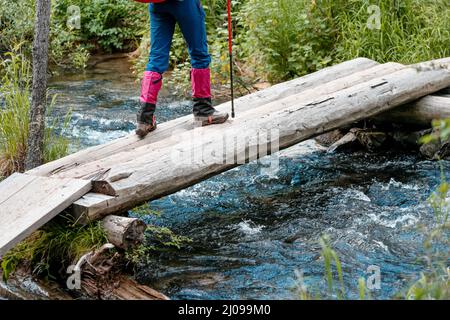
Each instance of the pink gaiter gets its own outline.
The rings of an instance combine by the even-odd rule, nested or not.
[[[159,73],[151,71],[145,71],[144,76],[142,81],[140,101],[146,103],[156,104],[157,100],[158,94],[162,86],[162,75]]]
[[[210,71],[209,67],[204,69],[192,69],[191,71],[192,93],[193,98],[211,98],[211,86]]]

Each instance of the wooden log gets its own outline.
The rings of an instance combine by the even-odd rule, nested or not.
[[[155,154],[160,153],[164,154],[166,148],[179,144],[182,140],[183,134],[195,132],[201,127],[194,130],[184,131],[181,129],[173,132],[174,134],[166,139],[142,146],[133,150],[122,152],[82,165],[78,166],[53,174],[53,177],[64,178],[71,177],[81,179],[89,179],[93,181],[93,190],[99,193],[110,195],[115,195],[113,190],[108,189],[107,185],[99,183],[112,167],[120,163],[133,166],[141,164],[149,153]],[[277,101],[247,111],[241,114],[238,119],[229,122],[225,125],[229,127],[243,119],[259,116],[284,109],[291,106],[337,92],[339,91],[370,80],[393,73],[406,67],[400,64],[394,63],[386,63],[352,74],[348,76],[324,83],[320,86],[313,88]],[[108,175],[111,181],[127,179],[132,173],[132,170],[112,176]],[[208,134],[221,133],[223,130],[223,126],[213,126],[207,128]]]
[[[105,144],[91,147],[68,156],[43,165],[27,172],[32,175],[47,176],[63,172],[90,162],[114,155],[120,152],[130,150],[165,139],[171,136],[174,130],[186,130],[193,129],[194,125],[192,116],[189,115],[164,123],[158,125],[158,130],[149,135],[145,139],[141,139],[133,133]],[[263,105],[316,87],[326,83],[378,65],[377,62],[364,58],[358,58],[319,71],[294,80],[279,84],[243,97],[236,99],[236,110],[238,114],[258,107]],[[216,107],[218,110],[227,111],[231,110],[230,101]]]
[[[93,192],[82,197],[73,207],[73,213],[77,217],[79,222],[85,223],[91,220],[101,219],[103,215],[97,215],[96,212],[103,212],[104,206],[108,207],[110,202],[115,198],[104,194],[114,195],[114,191],[108,189],[108,185],[101,182],[97,182],[108,169],[111,166],[120,162],[136,161],[140,154],[145,154],[157,152],[161,148],[176,145],[179,141],[179,137],[171,137],[170,139],[166,139],[134,149],[132,152],[128,153],[123,152],[80,166],[75,167],[53,174],[58,177],[71,176],[82,177],[93,180],[94,190],[105,193],[103,194]],[[270,112],[302,101],[306,101],[322,95],[329,94],[352,86],[405,68],[405,66],[395,63],[389,63],[382,65],[378,65],[335,80],[324,83],[320,86],[305,90],[294,99],[284,99],[282,104],[270,103],[264,112]],[[209,127],[210,132],[217,131],[221,131],[220,127]],[[124,173],[113,178],[118,180],[125,177],[128,173]]]
[[[343,138],[338,139],[332,144],[328,147],[327,152],[333,152],[337,151],[346,146],[351,145],[352,145],[358,140],[356,135],[353,131],[349,131],[349,132],[342,137]]]
[[[442,89],[450,85],[450,63],[433,67],[433,61],[422,65],[406,68],[378,78],[354,85],[348,88],[329,94],[322,95],[305,101],[302,94],[288,97],[242,114],[232,122],[214,128],[198,128],[180,136],[177,144],[164,147],[163,143],[151,152],[144,153],[137,149],[132,152],[125,152],[120,155],[121,159],[130,159],[106,168],[97,168],[99,175],[97,181],[108,185],[108,190],[113,190],[115,196],[102,204],[96,203],[97,210],[94,215],[99,216],[133,207],[145,201],[153,199],[172,193],[250,160],[278,151],[315,136],[376,115]],[[222,142],[232,141],[231,146]]]
[[[110,215],[105,217],[102,221],[102,225],[106,232],[109,242],[118,247],[122,249],[128,249],[137,245],[144,241],[144,236],[146,228],[146,224],[142,221],[136,218],[131,218],[119,216]]]
[[[108,249],[115,248],[110,244],[106,244],[98,249],[83,256],[76,265],[75,269],[79,270],[81,277],[80,290],[75,290],[74,295],[80,295],[85,298],[104,300],[169,300],[166,296],[149,287],[139,284],[122,273],[123,256],[117,252],[112,252]]]
[[[405,124],[408,125],[425,128],[431,127],[432,121],[436,119],[445,119],[450,117],[450,96],[444,96],[430,95],[425,97],[424,97],[417,101],[394,109],[375,117],[375,122],[379,122],[384,123],[384,122]]]

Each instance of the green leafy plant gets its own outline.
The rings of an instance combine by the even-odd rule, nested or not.
[[[248,0],[240,13],[240,22],[243,29],[240,34],[241,48],[244,52],[246,63],[254,66],[256,73],[261,75],[273,82],[283,81],[294,77],[303,75],[324,67],[331,63],[333,59],[332,55],[337,35],[332,16],[325,12],[330,6],[329,1],[318,1],[318,3],[307,0],[280,0],[276,1],[268,0]]]
[[[144,243],[137,247],[131,249],[126,252],[126,259],[131,263],[135,265],[147,260],[151,253],[176,249],[180,249],[184,245],[193,241],[190,238],[175,234],[173,231],[166,227],[151,225],[147,225],[146,238]],[[132,215],[139,216],[150,216],[148,215],[160,216],[161,212],[152,209],[148,203],[147,203],[135,208],[131,212]]]
[[[142,28],[148,28],[147,6],[128,0],[53,0],[52,5],[52,11],[50,31],[50,61],[59,66],[76,68],[81,69],[86,67],[86,63],[90,53],[103,52],[131,51],[135,49],[142,35]],[[0,0],[0,48],[0,52],[11,51],[15,43],[24,43],[23,51],[27,57],[31,57],[31,48],[34,31],[34,0],[20,0],[14,1]],[[71,6],[77,6],[80,10],[80,29],[70,28],[67,24],[72,14],[67,10]]]

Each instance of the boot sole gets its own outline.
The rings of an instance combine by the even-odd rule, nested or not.
[[[198,123],[201,123],[201,126],[207,126],[217,124],[221,124],[227,121],[229,117],[228,113],[226,116],[222,117],[213,118],[210,122],[208,117],[195,117],[194,115],[194,121]]]
[[[154,126],[149,129],[146,130],[142,129],[136,129],[135,131],[136,135],[137,135],[141,138],[142,138],[146,137],[149,133],[155,130],[156,130],[157,126],[156,123]]]

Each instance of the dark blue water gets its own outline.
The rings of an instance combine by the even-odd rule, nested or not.
[[[344,271],[344,279],[349,296],[356,297],[358,277],[368,277],[367,268],[373,264],[381,269],[381,288],[372,292],[374,298],[390,298],[415,279],[424,266],[417,260],[423,253],[421,233],[415,228],[419,224],[433,224],[433,213],[427,201],[428,197],[440,182],[440,168],[438,163],[426,161],[413,154],[326,153],[313,141],[307,141],[273,156],[279,159],[279,170],[273,177],[261,174],[262,164],[255,162],[232,170],[189,188],[151,203],[151,207],[163,213],[160,217],[150,216],[144,217],[147,223],[171,228],[175,233],[192,238],[193,242],[179,250],[172,250],[147,257],[137,268],[137,278],[175,299],[297,299],[296,285],[300,284],[296,274],[303,273],[305,284],[310,290],[326,291],[323,279],[323,263],[318,242],[321,235],[328,234],[332,246],[340,257]],[[64,133],[72,140],[72,150],[105,142],[124,135],[133,130],[139,89],[123,60],[104,63],[82,75],[65,75],[52,81],[52,91],[60,95],[53,114],[61,118],[70,107],[73,111],[69,132]],[[163,95],[157,115],[160,122],[169,120],[190,113],[190,102],[171,97],[167,90]],[[450,162],[442,162],[444,172],[450,173]]]

